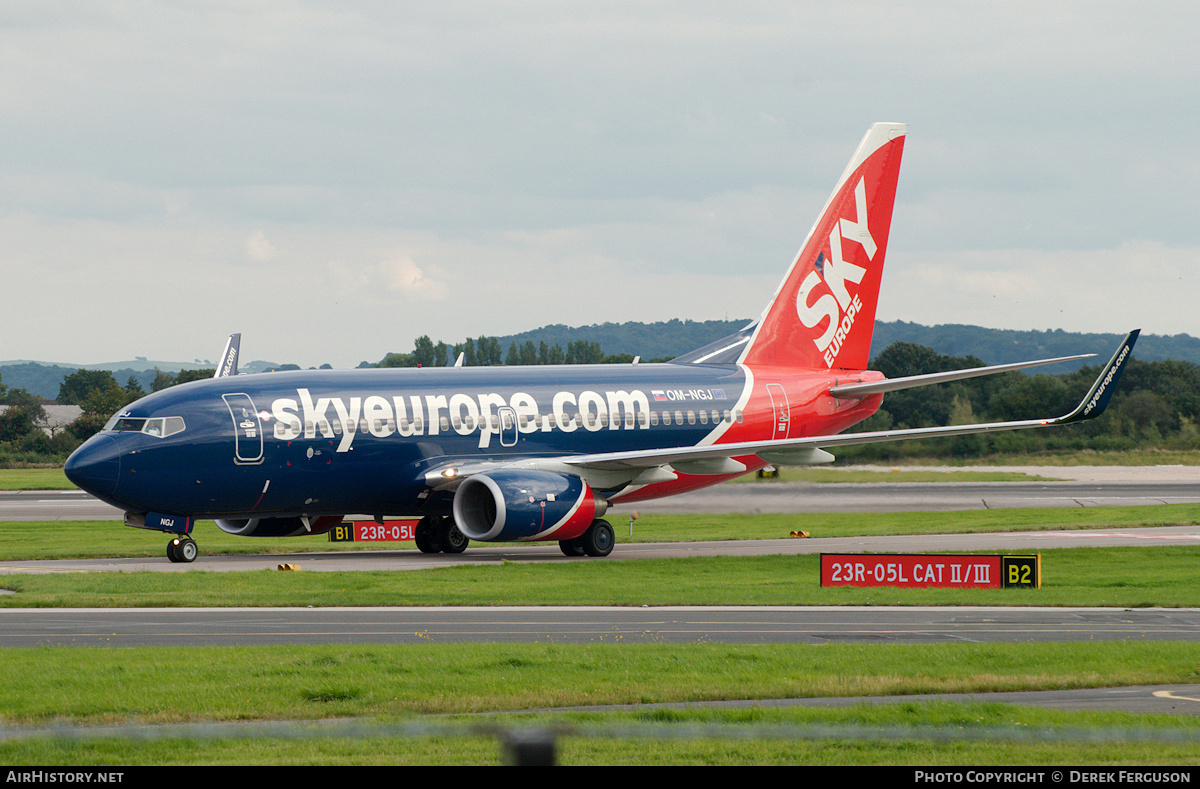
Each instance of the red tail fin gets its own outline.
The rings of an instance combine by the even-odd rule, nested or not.
[[[906,129],[905,124],[877,123],[868,130],[775,296],[762,315],[742,358],[742,363],[822,369],[865,369],[869,359],[870,345]]]

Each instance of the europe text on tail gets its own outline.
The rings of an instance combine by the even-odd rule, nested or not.
[[[906,132],[904,124],[880,123],[869,128],[780,284],[757,320],[732,336],[663,364],[465,367],[302,371],[237,375],[238,335],[231,336],[216,377],[156,392],[128,406],[70,457],[65,472],[76,485],[125,510],[128,525],[172,533],[168,557],[191,562],[198,550],[190,535],[195,518],[211,518],[233,535],[273,537],[326,533],[348,514],[419,517],[417,544],[425,552],[462,552],[470,541],[556,540],[567,555],[605,556],[613,549],[614,531],[602,517],[610,507],[711,485],[767,465],[828,463],[831,450],[844,445],[1061,425],[1098,416],[1106,408],[1138,334],[1130,332],[1075,411],[1062,416],[998,423],[845,434],[844,430],[876,412],[886,392],[1072,359],[1068,357],[889,380],[866,369]]]

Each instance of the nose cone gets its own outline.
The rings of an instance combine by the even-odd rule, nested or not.
[[[76,450],[68,459],[64,467],[64,471],[69,480],[80,488],[102,499],[108,499],[115,496],[120,476],[120,451],[116,439],[109,435],[99,434],[91,438]]]

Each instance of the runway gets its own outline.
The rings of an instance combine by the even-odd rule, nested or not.
[[[356,643],[397,644],[444,643],[531,643],[802,644],[855,643],[889,644],[1200,640],[1200,609],[1146,609],[999,607],[754,607],[750,606],[644,607],[496,607],[266,608],[0,609],[0,646],[185,646]]]

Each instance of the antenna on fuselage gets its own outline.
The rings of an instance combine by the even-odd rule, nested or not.
[[[221,356],[214,377],[215,378],[237,375],[237,365],[240,346],[240,333],[235,333],[230,335],[224,351]]]

